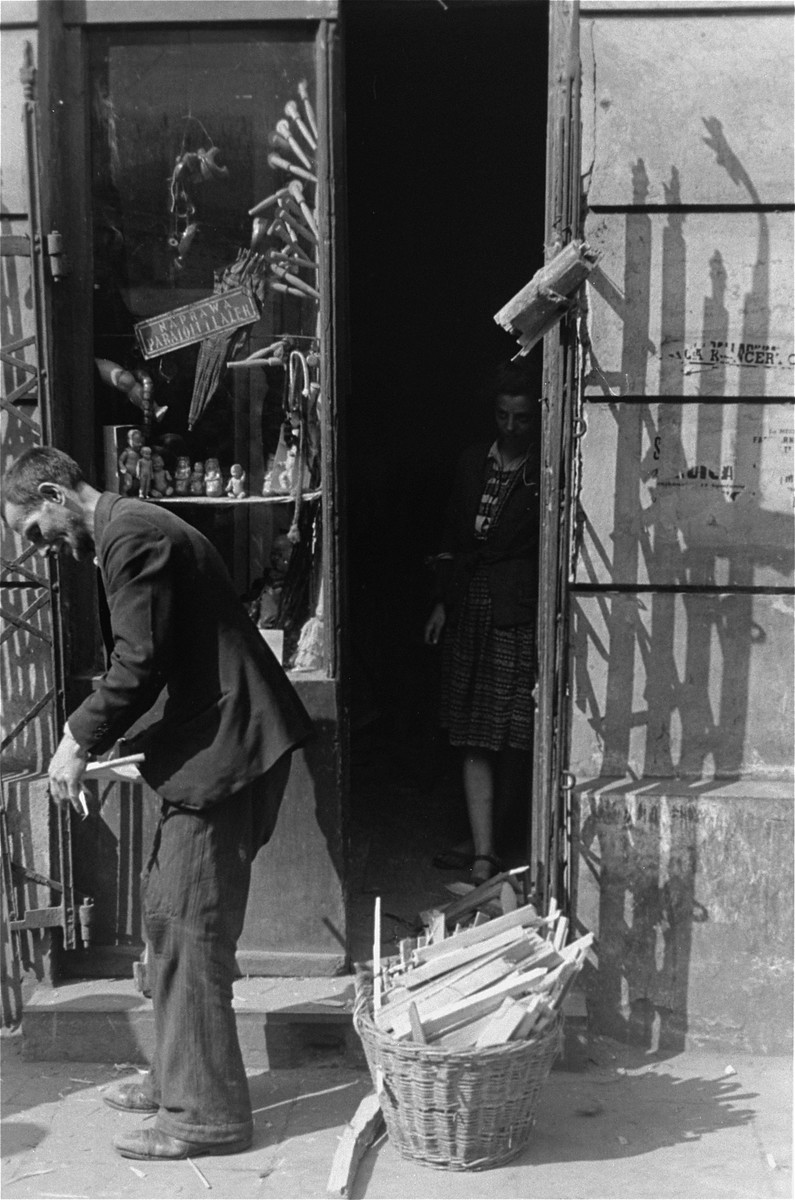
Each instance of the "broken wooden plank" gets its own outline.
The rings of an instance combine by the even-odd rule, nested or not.
[[[539,270],[526,285],[494,315],[494,321],[516,336],[521,347],[520,354],[525,355],[540,339],[571,307],[577,291],[596,265],[600,255],[581,240],[573,240]]]
[[[376,1093],[372,1092],[363,1098],[350,1123],[346,1126],[335,1153],[327,1185],[327,1194],[337,1197],[346,1197],[350,1195],[359,1164],[367,1148],[380,1136],[384,1129],[384,1120]]]

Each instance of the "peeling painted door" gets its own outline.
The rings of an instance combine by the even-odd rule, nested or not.
[[[565,910],[569,887],[570,802],[573,780],[566,770],[567,720],[567,590],[571,579],[576,487],[573,449],[580,431],[578,383],[578,316],[576,308],[545,336],[543,397],[540,578],[538,629],[538,677],[531,833],[531,844],[537,887],[544,906],[553,895]],[[579,233],[581,209],[579,3],[561,0],[550,5],[548,134],[547,141],[545,256],[548,262]]]
[[[3,1017],[11,1021],[18,1016],[20,968],[33,965],[42,974],[52,974],[48,930],[60,927],[65,949],[76,945],[76,918],[73,888],[70,814],[48,804],[45,769],[60,734],[64,718],[64,679],[58,562],[51,556],[43,558],[3,527],[0,584],[2,588],[2,672],[5,683],[2,740],[3,794],[0,809],[0,840],[2,844],[3,897],[8,916],[9,987],[3,989]],[[7,463],[31,447],[53,443],[53,414],[50,345],[49,290],[62,266],[60,236],[47,230],[42,211],[39,112],[32,44],[26,40],[20,47],[21,172],[6,185],[6,206],[18,190],[20,217],[4,217],[1,244],[4,304],[2,359],[1,430],[3,456]]]

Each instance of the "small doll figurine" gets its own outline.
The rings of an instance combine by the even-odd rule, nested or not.
[[[258,610],[255,617],[257,625],[262,628],[273,628],[277,623],[282,593],[293,549],[293,545],[287,535],[281,533],[273,541],[270,556],[270,566],[258,600]]]
[[[236,500],[246,498],[247,492],[245,489],[245,472],[240,464],[233,464],[230,469],[231,473],[226,488],[227,495]]]
[[[189,488],[190,494],[198,496],[204,495],[205,491],[204,486],[204,465],[200,462],[194,462],[193,469],[189,483]]]
[[[205,495],[215,497],[222,496],[223,492],[223,482],[219,462],[217,458],[208,458],[205,463]]]
[[[138,466],[141,456],[141,450],[143,446],[143,436],[139,428],[131,428],[127,434],[127,446],[122,452],[118,460],[119,482],[119,490],[122,495],[131,496],[138,494],[139,488]]]
[[[275,466],[275,456],[272,454],[268,456],[262,490],[262,495],[267,496],[276,494]]]
[[[282,494],[289,494],[293,489],[295,485],[295,477],[297,466],[297,445],[290,445],[287,450],[283,466],[278,476],[278,483],[279,489]]]
[[[139,496],[142,500],[150,498],[152,491],[153,470],[152,451],[150,447],[146,446],[142,446],[136,472],[139,483]]]
[[[157,453],[153,453],[152,458],[152,483],[151,496],[158,498],[162,498],[172,495],[174,491],[172,484],[172,475],[165,467],[163,457]]]
[[[190,490],[191,471],[190,460],[186,455],[178,457],[174,480],[174,489],[176,494],[182,496],[188,495]]]

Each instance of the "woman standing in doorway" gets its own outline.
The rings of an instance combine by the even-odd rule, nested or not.
[[[533,689],[536,677],[535,630],[538,582],[539,486],[538,407],[525,376],[510,366],[501,372],[495,387],[496,441],[469,447],[458,464],[437,561],[437,599],[425,629],[425,641],[432,645],[442,642],[441,724],[447,729],[450,743],[462,751],[463,783],[472,838],[472,854],[450,855],[450,866],[470,862],[473,882],[479,883],[501,870],[498,840],[509,833],[501,824],[519,796],[528,799],[533,726]]]

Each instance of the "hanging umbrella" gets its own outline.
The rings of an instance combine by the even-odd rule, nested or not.
[[[247,333],[239,328],[221,331],[204,339],[200,345],[187,428],[192,429],[198,421],[217,389],[225,364],[238,343]],[[259,253],[241,249],[235,261],[216,274],[214,294],[220,294],[244,286],[249,286],[257,299],[261,300],[267,266],[266,258]]]

